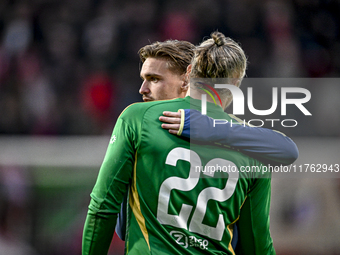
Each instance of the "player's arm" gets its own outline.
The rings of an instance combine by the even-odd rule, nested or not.
[[[118,214],[132,175],[134,159],[134,151],[133,140],[134,135],[132,130],[124,122],[121,118],[119,118],[114,129],[113,134],[104,159],[100,169],[96,183],[91,194],[91,199],[85,224],[83,233],[82,252],[83,255],[106,255],[108,251],[114,232]]]
[[[236,254],[243,255],[255,255],[259,254],[264,255],[272,255],[276,254],[275,250],[273,246],[273,241],[270,234],[270,220],[269,216],[271,192],[271,178],[258,178],[253,180],[253,185],[247,194],[247,198],[241,208],[240,217],[236,223],[238,227],[238,242],[236,248]]]
[[[256,128],[245,125],[237,125],[236,122],[232,125],[215,121],[215,120],[205,115],[202,115],[199,111],[191,109],[186,109],[179,112],[164,112],[160,119],[162,121],[168,124],[162,124],[162,128],[169,129],[170,133],[180,135],[195,140],[206,142],[212,142],[224,144],[241,150],[246,153],[251,154],[251,156],[255,157],[270,163],[281,164],[287,165],[292,163],[298,158],[298,149],[295,143],[290,138],[279,132],[264,128]]]

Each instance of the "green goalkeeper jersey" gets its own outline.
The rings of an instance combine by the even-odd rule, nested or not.
[[[83,232],[83,255],[91,254],[96,255],[107,254],[114,232],[118,213],[125,193],[129,188],[128,220],[126,238],[126,254],[135,254],[235,254],[231,244],[234,225],[237,222],[239,237],[238,254],[275,254],[269,229],[270,185],[270,175],[248,170],[254,165],[259,171],[262,166],[260,162],[241,153],[221,146],[209,144],[196,144],[171,134],[166,130],[161,128],[161,123],[158,119],[164,111],[176,111],[180,109],[193,108],[200,109],[201,101],[187,97],[182,99],[133,104],[126,108],[117,120],[110,142],[95,185],[91,194],[91,200]],[[230,120],[229,116],[218,106],[208,103],[207,115],[216,119]]]

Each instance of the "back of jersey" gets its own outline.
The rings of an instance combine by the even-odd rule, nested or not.
[[[193,100],[188,98],[164,102],[150,103],[150,107],[145,110],[140,128],[136,131],[140,141],[136,149],[135,164],[129,198],[129,206],[127,248],[128,254],[183,254],[235,254],[231,245],[234,223],[238,221],[242,206],[246,199],[248,191],[253,187],[256,180],[251,173],[247,173],[240,171],[243,166],[260,166],[261,163],[239,152],[221,146],[196,144],[168,133],[168,131],[161,128],[161,124],[158,119],[162,112],[195,107]],[[229,116],[218,106],[210,105],[208,109],[208,115],[215,118],[231,120]],[[262,192],[270,195],[270,186]]]

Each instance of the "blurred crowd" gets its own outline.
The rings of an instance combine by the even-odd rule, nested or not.
[[[142,100],[138,92],[141,81],[139,77],[140,62],[137,52],[143,46],[152,42],[170,39],[187,40],[197,44],[213,31],[218,30],[241,43],[249,59],[248,77],[337,77],[340,73],[340,45],[339,41],[340,21],[340,2],[336,0],[247,0],[240,1],[228,0],[190,0],[186,1],[174,0],[128,0],[124,1],[112,0],[1,0],[0,8],[0,134],[57,135],[87,135],[109,134],[118,115],[128,104]],[[325,99],[334,94],[334,90],[324,92]],[[339,135],[339,129],[333,135]]]
[[[239,42],[246,52],[249,62],[247,77],[290,78],[336,78],[340,76],[340,1],[335,0],[127,0],[0,0],[0,135],[110,135],[116,119],[121,111],[129,104],[142,101],[138,91],[141,84],[139,73],[141,64],[137,52],[143,46],[152,42],[170,39],[187,40],[197,45],[212,32],[217,30]],[[0,254],[38,254],[26,244],[34,244],[41,254],[47,254],[41,247],[39,233],[33,228],[35,224],[33,214],[38,211],[37,206],[46,203],[36,201],[37,194],[33,194],[31,176],[26,176],[26,170],[12,166],[0,168]],[[336,79],[331,79],[323,86],[323,81],[307,84],[312,94],[311,110],[314,118],[301,121],[301,128],[291,130],[289,135],[340,136],[340,116],[337,112],[340,107],[340,87]],[[85,217],[81,217],[76,242],[71,238],[63,245],[68,247],[68,254],[80,254],[81,228]],[[44,244],[51,255],[65,254],[66,247],[56,249],[57,245]],[[268,93],[256,92],[261,101],[268,101]],[[58,201],[59,192],[54,202]],[[121,254],[116,250],[111,253]]]

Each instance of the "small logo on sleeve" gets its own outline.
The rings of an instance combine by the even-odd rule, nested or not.
[[[113,135],[110,140],[110,144],[113,144],[116,140],[116,136],[114,135]]]

